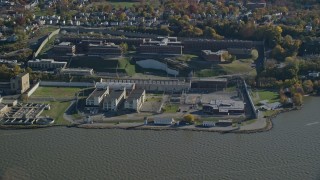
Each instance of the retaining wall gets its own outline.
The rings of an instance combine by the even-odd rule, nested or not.
[[[37,83],[27,92],[27,96],[29,97],[36,91],[40,84],[39,82]]]
[[[249,104],[252,111],[252,118],[255,119],[258,117],[255,106],[249,92],[248,93],[248,88],[246,83],[244,79],[243,82],[244,88],[243,86],[244,96],[249,100]]]
[[[92,82],[62,82],[46,81],[41,81],[40,84],[40,86],[57,87],[94,87],[94,83]]]
[[[50,33],[46,39],[44,40],[43,41],[37,50],[34,54],[34,58],[36,58],[44,47],[52,37],[58,34],[59,34],[60,30],[61,29],[58,29]]]

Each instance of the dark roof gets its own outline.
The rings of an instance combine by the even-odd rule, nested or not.
[[[107,90],[108,89],[95,89],[90,95],[88,98],[89,99],[96,97],[99,97],[103,95]]]
[[[132,91],[128,97],[127,100],[128,101],[140,98],[145,91],[144,89],[136,89]]]
[[[107,101],[111,101],[115,99],[119,98],[124,91],[122,90],[115,90],[117,91],[112,91],[105,97],[104,102]]]

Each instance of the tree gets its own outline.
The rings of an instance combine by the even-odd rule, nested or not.
[[[257,59],[259,56],[259,54],[257,50],[255,49],[254,48],[251,52],[251,58],[253,61],[257,60]]]
[[[12,71],[14,76],[18,75],[21,71],[21,70],[20,66],[16,65],[14,65],[14,68],[13,66]]]
[[[0,79],[7,80],[10,78],[10,74],[9,70],[7,66],[3,64],[3,65],[0,66]]]
[[[25,71],[30,74],[32,73],[32,69],[29,67],[27,67]]]
[[[284,59],[285,54],[285,50],[282,46],[281,48],[281,45],[277,45],[273,48],[272,53],[272,57],[278,60],[279,61],[283,61]]]
[[[125,21],[126,19],[126,15],[123,11],[119,16],[119,20],[121,21]]]
[[[280,103],[282,104],[286,104],[288,101],[288,99],[286,95],[282,94],[280,94]]]
[[[122,43],[119,45],[123,54],[125,54],[127,52],[128,48],[128,47],[127,43]]]
[[[312,81],[310,80],[306,80],[303,82],[303,86],[304,92],[308,94],[313,92],[313,86],[314,86]]]
[[[296,106],[301,106],[303,102],[303,98],[301,94],[299,93],[294,93],[293,100],[293,101]]]
[[[207,28],[206,26],[203,32],[203,35],[208,38],[211,38],[219,40],[223,39],[223,36],[221,36],[218,34],[216,32],[213,28],[207,26]]]
[[[194,123],[195,119],[195,116],[191,114],[189,114],[183,117],[184,121],[185,121],[191,124]]]
[[[203,35],[203,31],[199,28],[197,27],[196,26],[193,30],[194,35],[197,36],[202,36]]]

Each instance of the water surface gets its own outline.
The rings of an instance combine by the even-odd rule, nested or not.
[[[319,114],[320,98],[308,98],[303,110],[283,114],[274,120],[274,129],[268,132],[252,134],[224,134],[205,132],[175,131],[147,131],[98,129],[92,130],[60,127],[34,130],[0,130],[0,137],[0,178],[5,179],[131,179],[270,179],[288,179],[293,180],[320,179],[320,122]]]

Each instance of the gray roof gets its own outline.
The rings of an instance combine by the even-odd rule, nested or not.
[[[95,97],[99,97],[106,93],[107,89],[96,89],[89,95],[88,99],[93,99]]]
[[[97,88],[108,87],[113,90],[119,90],[124,88],[129,89],[134,89],[135,85],[135,83],[131,83],[117,82],[97,82],[95,85]]]
[[[144,89],[136,89],[132,91],[128,97],[127,100],[128,101],[140,98],[145,91]]]
[[[122,90],[118,90],[116,91],[112,91],[105,97],[104,102],[109,101],[113,101],[114,99],[118,99],[124,91]]]

